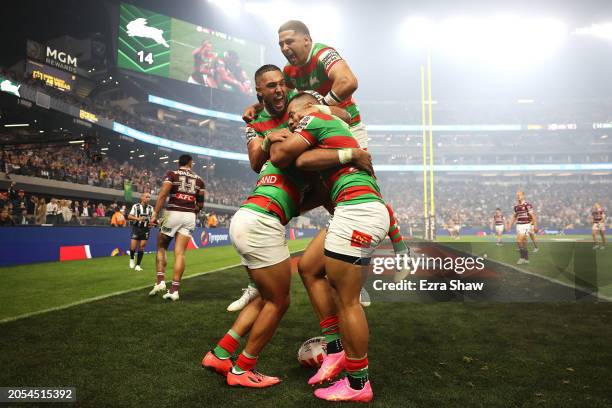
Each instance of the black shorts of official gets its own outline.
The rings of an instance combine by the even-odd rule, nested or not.
[[[329,257],[335,259],[346,262],[351,264],[356,265],[368,266],[371,262],[371,258],[356,257],[337,253],[326,249],[324,249],[324,255]]]
[[[134,240],[140,241],[145,240],[145,241],[149,239],[150,231],[150,229],[148,228],[132,227],[132,230],[131,239]]]

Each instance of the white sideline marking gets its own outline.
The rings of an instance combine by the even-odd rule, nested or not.
[[[114,296],[120,295],[152,287],[149,283],[148,285],[110,293],[94,297],[63,305],[45,309],[28,313],[7,318],[0,320],[0,324],[2,324],[45,313],[61,310],[75,306],[108,298]],[[241,264],[235,264],[213,270],[193,274],[182,278],[181,281],[191,278],[196,277],[215,272],[219,272],[236,267],[241,266]],[[303,251],[306,249],[304,248],[289,253],[292,255]]]
[[[114,296],[120,295],[152,287],[152,283],[148,285],[110,293],[94,297],[63,305],[45,309],[11,317],[0,320],[0,324],[2,324],[21,319],[26,318],[40,314],[61,310],[75,306],[108,298]],[[218,272],[233,268],[242,265],[240,264],[235,264],[229,266],[209,271],[193,274],[182,278],[181,281],[191,278],[215,272]]]
[[[532,276],[541,278],[553,283],[561,285],[571,289],[576,289],[583,292],[588,295],[593,296],[593,292],[589,289],[579,285],[572,285],[568,283],[549,277],[525,270],[520,268],[515,265],[509,264],[498,260],[492,259],[486,259],[492,262],[497,263],[510,268],[518,272],[524,273]],[[598,291],[595,296],[604,300],[612,302],[612,297],[600,294]]]

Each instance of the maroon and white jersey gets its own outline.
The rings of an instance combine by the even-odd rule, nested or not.
[[[493,218],[495,226],[496,225],[504,225],[505,218],[503,214],[495,214]]]
[[[514,211],[516,216],[516,220],[517,224],[527,224],[531,223],[531,215],[530,213],[534,210],[531,204],[525,201],[526,202],[516,204],[514,207]]]
[[[593,210],[592,213],[593,223],[599,223],[602,221],[603,221],[604,216],[604,212],[603,208],[598,209],[600,210]]]
[[[169,194],[169,199],[167,209],[171,211],[194,212],[198,212],[196,204],[198,196],[200,196],[205,187],[202,178],[189,169],[185,168],[178,168],[180,169],[168,171],[163,181],[172,183],[172,187]]]

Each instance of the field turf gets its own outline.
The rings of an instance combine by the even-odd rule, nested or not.
[[[3,322],[0,326],[0,386],[75,386],[78,403],[70,406],[263,406],[288,407],[331,406],[315,399],[306,381],[311,371],[298,366],[295,355],[302,341],[318,334],[318,325],[298,276],[293,277],[292,304],[275,337],[262,354],[258,367],[262,372],[280,376],[284,382],[270,389],[257,390],[228,388],[221,377],[200,368],[201,357],[230,326],[236,315],[224,311],[228,303],[239,295],[247,280],[240,266],[184,280],[180,302],[170,303],[146,295],[154,272],[152,255],[145,255],[145,273],[138,274],[126,268],[127,258],[103,258],[79,262],[41,264],[0,269],[0,275],[7,286],[0,302]],[[594,301],[588,302],[510,303],[375,303],[366,309],[371,329],[370,367],[375,397],[372,407],[445,407],[468,406],[497,407],[609,407],[612,403],[612,303]],[[228,247],[189,251],[188,274],[196,274],[238,263],[232,248]],[[5,319],[138,287],[141,289],[11,321]],[[293,250],[304,246],[304,241],[295,241]],[[543,284],[558,285],[542,279]]]

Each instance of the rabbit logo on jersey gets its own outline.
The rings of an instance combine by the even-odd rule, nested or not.
[[[210,233],[205,230],[201,233],[201,246],[211,246],[229,244],[230,240],[229,237],[229,233]]]
[[[128,36],[132,37],[136,37],[147,38],[154,40],[157,44],[162,45],[167,48],[169,48],[169,45],[163,37],[163,30],[156,28],[148,26],[146,18],[138,18],[128,23],[126,27]]]

